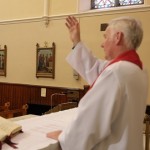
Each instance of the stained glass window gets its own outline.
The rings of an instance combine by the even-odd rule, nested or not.
[[[144,0],[91,0],[91,9],[97,9],[106,8],[115,7],[124,6],[135,5],[139,5],[144,3]]]

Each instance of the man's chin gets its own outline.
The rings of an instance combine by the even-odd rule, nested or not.
[[[104,59],[109,61],[109,59],[106,55],[105,57],[106,58]]]

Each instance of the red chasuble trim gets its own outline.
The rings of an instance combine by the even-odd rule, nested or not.
[[[98,77],[96,78],[98,78],[105,69],[112,64],[120,61],[126,61],[136,64],[142,71],[143,67],[143,66],[138,54],[137,55],[136,50],[129,50],[120,55],[116,58],[111,61],[108,65],[106,65],[100,73]],[[90,90],[92,88],[95,83],[97,79],[96,79],[90,87]]]

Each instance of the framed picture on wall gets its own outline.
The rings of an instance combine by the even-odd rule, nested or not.
[[[38,43],[37,42],[36,48],[37,46],[36,55],[36,77],[37,77],[53,78],[54,79],[55,77],[55,43],[52,43],[52,47],[47,47],[47,44],[45,44],[45,47],[40,47]]]
[[[1,49],[1,46],[0,49],[0,76],[6,76],[6,69],[7,63],[6,65],[7,61],[6,62],[7,58],[7,47],[5,44],[4,49]]]

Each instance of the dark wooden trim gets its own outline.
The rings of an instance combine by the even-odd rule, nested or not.
[[[20,86],[18,85],[23,86],[25,86],[34,87],[32,86],[37,87],[50,88],[55,88],[53,87],[55,86],[49,86],[41,85],[37,85],[27,84],[15,83],[1,82],[0,83],[0,84],[11,85],[16,85]],[[80,88],[76,88],[64,87],[55,87],[56,89],[64,89],[65,90],[67,89],[70,90],[68,89],[73,90],[84,90]],[[87,86],[89,85],[85,85],[83,86]]]

